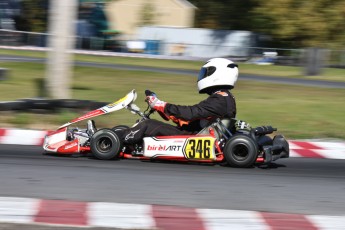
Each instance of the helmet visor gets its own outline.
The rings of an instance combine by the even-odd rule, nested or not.
[[[199,81],[211,75],[216,71],[216,67],[212,66],[208,67],[202,67],[200,71],[199,70],[198,81]]]
[[[200,81],[201,80],[207,76],[207,68],[201,68],[200,72],[199,70],[198,80],[196,81]]]

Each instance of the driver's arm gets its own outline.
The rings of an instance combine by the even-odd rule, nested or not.
[[[217,94],[213,94],[208,98],[206,100],[202,101],[198,104],[191,106],[184,106],[171,104],[167,103],[164,109],[165,115],[181,126],[187,124],[191,121],[199,119],[211,119],[219,117],[224,117],[226,116],[235,117],[236,112],[236,108],[235,101],[230,99],[233,99],[232,95],[225,96]]]

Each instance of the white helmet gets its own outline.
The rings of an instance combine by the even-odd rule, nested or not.
[[[198,80],[198,87],[199,93],[206,93],[211,90],[220,88],[225,89],[232,89],[237,81],[238,75],[238,66],[231,61],[227,59],[223,58],[213,58],[206,62],[202,67],[199,73]]]

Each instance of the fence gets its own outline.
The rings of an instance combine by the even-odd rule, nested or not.
[[[305,62],[305,49],[286,49],[276,48],[254,47],[244,47],[224,46],[205,44],[193,44],[167,43],[160,41],[148,40],[150,41],[135,41],[137,44],[137,49],[134,45],[133,41],[121,40],[115,37],[111,38],[106,37],[102,38],[98,37],[75,37],[75,48],[81,50],[95,50],[128,53],[157,54],[184,57],[202,57],[198,55],[202,50],[211,56],[208,57],[217,56],[229,57],[241,61],[251,61],[270,60],[274,59],[274,63],[282,65],[303,65]],[[0,30],[0,45],[24,47],[26,46],[35,47],[47,47],[49,34],[43,33],[28,32],[9,30]],[[345,68],[345,49],[343,50],[328,50],[325,52],[324,62],[324,66],[332,67]],[[276,53],[278,56],[265,58],[264,53]],[[144,43],[140,46],[138,42]]]

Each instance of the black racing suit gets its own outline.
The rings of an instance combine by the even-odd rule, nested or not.
[[[160,115],[167,120],[171,119],[173,121],[178,125],[175,126],[153,119],[143,121],[134,127],[125,130],[122,136],[124,144],[129,144],[140,143],[144,137],[151,136],[159,136],[182,135],[194,134],[197,133],[209,123],[217,118],[234,118],[236,115],[236,105],[234,96],[227,90],[220,90],[211,94],[208,98],[193,106],[184,106],[171,104],[167,103],[164,109],[164,114]]]

